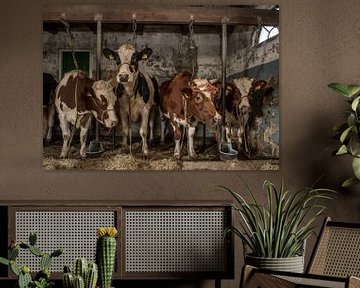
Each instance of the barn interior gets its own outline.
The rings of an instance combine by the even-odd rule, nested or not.
[[[76,68],[70,53],[74,50],[79,67],[87,72],[90,77],[97,78],[97,65],[99,65],[100,79],[109,79],[117,66],[115,62],[101,55],[99,60],[97,53],[97,38],[101,38],[101,48],[109,48],[115,51],[124,43],[134,43],[138,52],[147,47],[152,49],[153,53],[146,63],[146,69],[149,74],[155,77],[160,85],[182,71],[190,71],[198,78],[221,80],[223,71],[222,62],[222,22],[226,23],[226,54],[225,58],[226,82],[243,77],[250,77],[260,80],[274,79],[275,87],[273,99],[263,108],[263,115],[257,131],[253,137],[259,150],[248,158],[255,161],[251,165],[239,161],[230,167],[219,161],[219,151],[215,137],[215,129],[198,124],[196,135],[197,147],[201,154],[201,159],[207,162],[198,165],[194,163],[188,169],[206,169],[210,159],[212,169],[218,169],[219,165],[233,169],[278,169],[279,148],[279,64],[278,5],[234,5],[218,7],[187,7],[175,12],[170,8],[148,12],[147,8],[125,11],[120,9],[116,15],[107,11],[102,7],[93,8],[92,13],[82,14],[84,7],[76,7],[70,12],[58,7],[44,8],[43,31],[43,71],[52,75],[59,82],[65,73]],[[164,155],[161,159],[162,163],[169,157],[169,163],[174,163],[166,150],[173,149],[172,128],[168,124],[166,148],[160,146],[160,117],[158,112],[155,117],[155,131],[153,149],[153,155]],[[61,131],[59,127],[54,132],[54,137],[58,140],[55,145],[44,147],[45,169],[53,169],[60,166],[47,160],[51,157],[54,162],[58,156],[58,149],[61,144]],[[121,140],[121,127],[117,127],[117,132],[110,133],[103,128],[100,132],[107,150],[117,149]],[[141,141],[138,122],[132,125],[132,132],[135,151]],[[96,13],[102,14],[100,33],[97,29],[97,22],[93,18]],[[134,169],[131,167],[113,166],[108,169]],[[96,138],[96,128],[90,134],[90,139]],[[169,164],[169,169],[173,169],[175,164]],[[166,169],[164,165],[160,165],[159,169]],[[89,165],[94,168],[93,159]],[[67,15],[65,19],[61,18],[62,14]],[[164,17],[168,13],[175,15]],[[151,166],[157,170],[156,165]]]
[[[113,278],[112,287],[202,288],[219,287],[230,288],[239,287],[245,258],[243,242],[235,235],[225,254],[208,245],[223,243],[222,232],[229,224],[226,219],[240,229],[240,216],[228,217],[235,200],[231,195],[215,189],[220,185],[236,191],[247,200],[252,201],[240,177],[252,191],[259,205],[267,205],[268,196],[263,186],[264,181],[270,181],[278,187],[283,186],[292,195],[304,187],[313,185],[337,191],[336,197],[320,202],[327,208],[314,225],[314,232],[306,242],[304,265],[310,262],[323,222],[322,217],[329,216],[336,221],[358,225],[360,218],[359,186],[342,187],[342,183],[350,177],[355,177],[350,155],[334,156],[331,149],[341,142],[334,139],[334,125],[346,121],[346,113],[351,109],[345,99],[327,87],[329,83],[358,84],[360,76],[359,63],[360,28],[358,18],[360,7],[357,0],[324,0],[312,1],[278,0],[281,35],[278,40],[280,57],[279,90],[280,127],[279,147],[281,158],[278,169],[274,171],[255,169],[247,171],[219,169],[215,170],[175,171],[124,171],[82,170],[80,165],[60,167],[54,171],[44,171],[44,152],[41,137],[43,130],[42,107],[44,60],[44,37],[64,33],[63,24],[59,23],[57,14],[53,33],[43,28],[44,6],[51,5],[58,8],[59,0],[34,1],[19,0],[0,2],[0,49],[2,61],[0,83],[0,129],[1,133],[0,174],[0,257],[8,258],[15,241],[29,242],[29,232],[36,231],[40,248],[50,253],[59,248],[65,248],[64,254],[53,260],[58,272],[51,273],[51,281],[55,282],[54,288],[62,287],[63,258],[71,267],[77,257],[85,256],[93,259],[96,240],[95,228],[115,226],[121,232],[118,236],[117,270]],[[239,5],[238,0],[182,0],[152,0],[150,6],[182,8],[179,4],[211,7]],[[85,5],[82,15],[89,11],[86,5],[104,5],[110,8],[116,4],[129,5],[129,1],[109,0],[65,0],[59,6]],[[8,266],[0,264],[0,288],[15,288],[19,279]],[[68,21],[74,34],[91,28],[94,35],[96,26],[92,17],[87,20]],[[125,271],[128,247],[134,253],[129,269],[170,268],[166,275],[152,271],[129,272]],[[38,272],[39,257],[29,259],[26,249],[21,257],[32,272]],[[336,266],[344,267],[350,263],[356,273],[359,266],[343,259],[346,253],[338,252],[335,258]],[[171,270],[178,263],[182,269],[206,269],[211,271],[187,273],[183,274]],[[137,7],[149,6],[149,0],[133,0],[131,5]],[[126,18],[128,38],[131,39],[131,12]],[[184,26],[183,37],[187,39],[189,15],[182,22]],[[235,29],[228,24],[229,52],[233,47],[230,38]],[[342,246],[348,251],[352,251],[345,241],[335,242],[335,248]],[[352,256],[358,261],[358,239]],[[273,5],[272,1],[262,0],[255,3],[261,5]],[[197,38],[203,25],[195,24]],[[178,240],[186,239],[189,246],[181,246]],[[243,0],[243,5],[253,5],[255,1]],[[76,26],[85,26],[82,22],[91,23],[76,31]],[[154,245],[149,249],[142,249],[145,244]],[[79,159],[64,159],[65,164]],[[95,49],[95,42],[85,49]],[[221,27],[217,31],[221,43]],[[335,286],[347,287],[338,281]],[[167,248],[159,244],[170,243]],[[86,160],[97,162],[100,158]],[[41,241],[51,246],[41,246]],[[137,35],[137,41],[141,41],[141,35]],[[164,255],[170,258],[155,258]]]

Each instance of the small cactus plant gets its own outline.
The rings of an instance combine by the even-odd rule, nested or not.
[[[83,258],[78,258],[74,264],[74,270],[72,274],[70,267],[66,266],[64,267],[63,280],[63,288],[95,288],[97,283],[98,275],[98,269],[97,264],[92,262],[88,263],[87,259]]]
[[[29,240],[29,244],[22,242],[18,243],[12,242],[8,252],[8,259],[0,257],[0,263],[9,266],[12,271],[18,278],[18,284],[19,288],[47,288],[53,286],[53,282],[50,281],[50,272],[49,270],[53,257],[57,257],[64,253],[63,249],[56,249],[52,254],[44,253],[40,248],[36,247],[37,237],[36,233],[30,233]],[[25,249],[34,255],[41,258],[40,267],[41,265],[41,269],[35,276],[34,281],[31,276],[29,267],[25,265],[20,267],[16,262],[20,249]]]
[[[97,234],[98,236],[96,250],[96,258],[97,264],[99,268],[99,283],[100,288],[110,288],[111,286],[112,276],[114,269],[116,254],[116,237],[118,233],[116,227],[102,227],[97,229]]]

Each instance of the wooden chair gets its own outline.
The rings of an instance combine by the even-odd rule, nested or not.
[[[243,268],[240,287],[245,288],[269,288],[282,287],[286,288],[295,287],[312,287],[351,288],[360,287],[360,223],[353,223],[333,222],[330,218],[326,218],[322,227],[308,266],[305,274],[286,272],[282,272],[260,269],[247,265]]]

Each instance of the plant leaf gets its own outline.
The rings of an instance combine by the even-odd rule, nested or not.
[[[348,145],[348,149],[354,157],[359,157],[360,155],[360,139],[358,135],[357,134],[353,134],[355,135],[352,135],[349,141]]]
[[[342,142],[343,144],[346,139],[350,131],[352,130],[353,126],[348,127],[345,131],[344,130],[340,137],[341,144]]]
[[[1,257],[0,258],[0,263],[5,265],[9,265],[9,260],[5,258]]]
[[[352,110],[355,111],[356,111],[357,108],[359,104],[360,98],[360,96],[358,96],[352,101],[351,106]]]
[[[342,145],[338,150],[336,153],[336,155],[343,155],[348,153],[348,149],[347,149],[346,145]]]
[[[339,83],[332,83],[328,84],[328,87],[332,89],[339,94],[348,98],[352,97],[351,96],[350,91],[349,93],[348,89],[347,85],[346,85]]]
[[[359,93],[360,91],[360,85],[348,85],[347,88],[348,93],[349,91],[350,96],[353,96]]]
[[[348,179],[342,183],[342,187],[347,188],[353,185],[358,184],[360,183],[360,180],[355,177],[352,177]]]
[[[349,127],[351,126],[355,126],[356,122],[356,116],[352,113],[350,113],[347,119],[347,123]]]
[[[352,166],[354,173],[356,177],[356,178],[360,180],[360,158],[354,157],[353,161],[352,162]]]

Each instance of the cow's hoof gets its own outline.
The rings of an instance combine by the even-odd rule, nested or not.
[[[66,159],[67,158],[66,155],[61,154],[60,157],[60,159]]]
[[[179,154],[175,154],[174,157],[176,160],[180,160],[181,159],[181,155]]]

